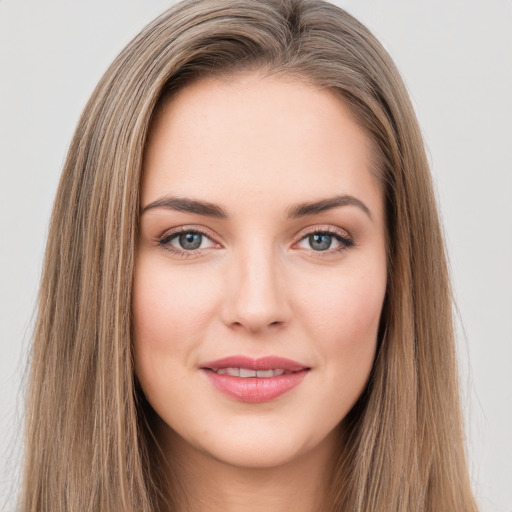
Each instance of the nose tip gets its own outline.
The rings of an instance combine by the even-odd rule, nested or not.
[[[266,317],[268,316],[263,314],[259,312],[252,311],[250,312],[246,311],[242,314],[237,315],[239,319],[229,323],[235,328],[241,328],[245,329],[249,332],[256,333],[263,330],[268,327],[269,328],[276,328],[284,324],[283,320],[278,320],[268,321]]]
[[[271,258],[259,259],[253,258],[234,269],[230,277],[225,306],[225,323],[232,328],[243,329],[253,333],[271,328],[275,329],[281,327],[289,321],[290,313],[282,277],[278,279],[278,269]]]

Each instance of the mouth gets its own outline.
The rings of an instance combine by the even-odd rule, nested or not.
[[[214,388],[229,397],[238,401],[253,403],[267,402],[287,393],[300,384],[312,368],[305,365],[289,359],[273,356],[254,359],[243,356],[232,356],[226,358],[204,363],[200,367]]]
[[[287,372],[283,369],[256,370],[249,369],[245,368],[220,368],[216,370],[209,369],[217,374],[222,375],[229,375],[242,378],[264,378],[280,376],[292,372]]]

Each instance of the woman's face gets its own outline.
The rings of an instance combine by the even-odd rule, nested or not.
[[[386,288],[386,262],[383,199],[380,184],[370,170],[369,143],[364,132],[352,119],[346,106],[333,92],[317,89],[295,80],[248,74],[229,80],[210,79],[196,82],[165,103],[153,122],[145,154],[141,200],[140,236],[135,269],[133,306],[135,370],[146,397],[161,420],[160,435],[185,451],[244,467],[272,467],[323,450],[332,451],[336,436],[334,431],[360,396],[371,370],[376,349],[378,325]]]

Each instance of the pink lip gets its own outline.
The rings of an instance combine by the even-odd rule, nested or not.
[[[270,356],[259,358],[250,358],[246,356],[236,355],[201,364],[201,369],[211,369],[216,370],[224,368],[243,368],[255,370],[283,369],[287,371],[294,372],[300,371],[308,368],[307,366],[292,360],[280,357]]]
[[[255,359],[244,356],[233,356],[201,364],[200,368],[217,390],[237,400],[245,402],[258,403],[272,400],[291,390],[301,383],[310,368],[305,365],[289,359],[271,356]],[[218,374],[213,371],[224,368],[244,368],[254,370],[282,369],[288,372],[282,375],[271,377],[245,378],[222,374]]]

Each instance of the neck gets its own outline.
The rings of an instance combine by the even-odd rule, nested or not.
[[[338,432],[333,432],[315,449],[281,465],[269,467],[240,467],[225,463],[195,449],[167,427],[160,426],[159,430],[166,429],[165,437],[157,434],[159,442],[168,461],[172,461],[172,472],[169,464],[168,479],[174,489],[173,495],[179,512],[257,512],[265,511],[272,512],[318,512],[325,510],[324,500],[340,448]]]

